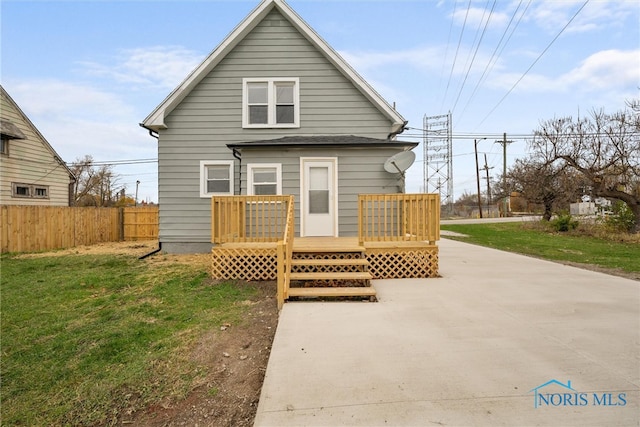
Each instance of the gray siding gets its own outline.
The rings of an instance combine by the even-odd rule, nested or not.
[[[354,149],[291,149],[269,150],[257,149],[245,150],[242,155],[242,194],[247,194],[247,164],[252,163],[278,163],[282,165],[282,194],[292,194],[295,198],[296,220],[296,235],[299,235],[300,225],[300,157],[336,157],[338,161],[338,186],[339,236],[356,236],[358,231],[358,208],[357,204],[358,194],[397,193],[402,191],[399,175],[386,172],[383,167],[385,160],[397,153],[397,149],[378,148]]]
[[[164,120],[168,128],[159,132],[158,154],[159,162],[160,241],[164,243],[195,242],[210,242],[210,199],[199,198],[199,164],[201,160],[235,160],[231,151],[225,145],[229,143],[278,138],[284,136],[341,135],[354,135],[385,139],[390,132],[392,123],[275,9],[227,55],[185,98]],[[242,79],[251,77],[298,77],[300,84],[300,128],[288,129],[242,129]],[[345,188],[340,207],[345,206],[344,223],[340,223],[340,230],[353,231],[353,195],[366,191],[366,186],[359,189],[345,182],[370,182],[371,177],[366,176],[350,181],[358,173],[355,164],[346,168],[340,179]],[[298,194],[299,156],[289,159],[293,168],[284,169],[286,192]],[[394,186],[382,169],[383,156],[374,160],[380,165],[379,192],[394,192]],[[237,160],[235,170],[237,181],[239,177]],[[343,170],[342,160],[338,160],[341,174]],[[345,167],[351,164],[345,159]],[[248,161],[243,157],[243,166]]]

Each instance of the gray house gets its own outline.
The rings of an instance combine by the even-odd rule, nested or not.
[[[356,236],[358,229],[357,195],[365,193],[396,193],[405,191],[401,174],[384,171],[384,162],[391,156],[415,147],[417,143],[397,141],[395,137],[405,129],[407,121],[388,103],[282,0],[264,0],[229,35],[141,124],[158,140],[160,225],[159,238],[163,250],[170,252],[203,252],[211,250],[211,195],[247,195],[290,194],[296,197],[296,235],[301,236]]]

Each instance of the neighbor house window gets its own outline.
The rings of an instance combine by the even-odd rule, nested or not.
[[[233,195],[233,161],[200,161],[200,197],[208,197],[214,195]]]
[[[268,79],[246,78],[243,82],[243,127],[247,128],[284,127],[299,127],[299,78],[272,78]]]
[[[278,195],[282,194],[282,181],[281,164],[247,164],[248,180],[248,195]]]
[[[44,186],[34,186],[33,197],[36,198],[48,198],[49,196],[49,191],[48,187]]]
[[[4,155],[8,155],[9,153],[9,139],[3,136],[0,139],[0,154]]]
[[[26,184],[16,183],[12,183],[12,196],[20,198],[32,198],[49,199],[49,186]]]

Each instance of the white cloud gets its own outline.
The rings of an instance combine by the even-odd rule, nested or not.
[[[626,51],[616,50],[607,50],[598,52],[590,56],[586,59],[577,67],[562,77],[567,84],[573,86],[580,86],[589,91],[594,90],[605,90],[613,88],[637,88],[640,82],[640,49]]]
[[[365,74],[371,71],[378,71],[388,66],[394,71],[396,78],[403,74],[402,69],[413,68],[423,73],[434,73],[439,76],[442,71],[444,62],[444,68],[448,75],[453,58],[454,52],[448,52],[448,57],[445,64],[445,47],[425,46],[387,52],[341,51],[340,55],[352,66],[358,71]],[[463,46],[458,53],[458,59],[455,65],[454,74],[462,75],[467,72],[468,66],[462,58],[470,59],[473,53],[468,48]],[[479,50],[476,55],[472,72],[480,72],[480,65],[484,66],[489,61],[489,56]]]
[[[6,89],[25,113],[67,163],[87,154],[92,155],[95,160],[112,160],[156,157],[155,146],[150,138],[145,138],[145,132],[140,129],[136,122],[137,113],[135,108],[116,94],[103,91],[88,85],[71,83],[51,79],[41,80],[9,82]]]
[[[579,33],[617,26],[631,14],[637,11],[637,3],[633,1],[623,1],[615,0],[611,1],[602,0],[589,2],[566,30],[568,32]],[[562,29],[583,4],[585,0],[567,0],[563,1],[551,0],[540,0],[533,3],[530,16],[535,23],[549,33],[556,33]]]
[[[61,119],[72,114],[77,117],[92,117],[96,115],[112,119],[116,117],[121,118],[129,116],[134,110],[115,94],[99,90],[89,85],[72,83],[53,79],[40,79],[42,80],[17,81],[10,84],[11,94],[23,109],[27,109],[29,115]]]
[[[553,76],[531,73],[524,77],[515,90],[517,92],[542,93],[547,92],[574,93],[605,92],[609,91],[633,96],[640,84],[640,49],[626,51],[618,50],[606,50],[594,53],[582,61],[578,66],[563,74]],[[521,75],[516,73],[503,73],[492,80],[494,87],[499,87],[509,90]]]
[[[146,87],[153,86],[159,86],[165,89],[174,89],[203,59],[203,54],[177,46],[156,46],[156,47],[121,50],[115,57],[109,59],[108,64],[92,61],[79,62],[84,68],[85,72],[95,76],[105,77],[123,83]]]
[[[469,26],[472,28],[476,28],[481,25],[484,26],[489,16],[490,9],[472,7],[468,9],[457,9],[453,17],[457,24],[462,25]],[[489,28],[501,28],[509,21],[509,17],[506,13],[494,11],[490,14]]]
[[[420,69],[431,70],[439,70],[441,66],[441,59],[444,55],[442,50],[434,47],[425,47],[403,50],[396,50],[389,52],[341,51],[340,54],[352,67],[359,71],[363,71],[388,66],[405,66],[410,65]]]

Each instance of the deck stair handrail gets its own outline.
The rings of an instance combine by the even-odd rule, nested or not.
[[[359,240],[361,244],[365,242],[398,241],[427,241],[433,244],[439,239],[440,207],[440,198],[438,194],[400,194],[361,194],[358,201],[359,221]]]
[[[294,242],[295,227],[294,196],[289,196],[286,220],[285,232],[282,240],[278,241],[277,246],[277,299],[278,309],[281,309],[285,300],[288,299],[288,293],[290,282],[292,264],[293,246]]]
[[[212,196],[211,201],[211,216],[212,243],[218,244],[229,243],[264,242],[277,242],[283,238],[285,231],[290,200],[290,196],[286,195],[264,195],[256,196],[241,195],[237,196]]]

